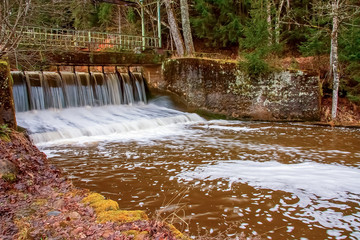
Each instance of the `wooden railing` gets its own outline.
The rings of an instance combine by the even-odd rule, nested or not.
[[[35,46],[40,47],[43,49],[50,49],[59,48],[69,50],[101,51],[102,50],[134,50],[138,49],[139,51],[144,48],[159,48],[159,38],[137,36],[117,34],[118,33],[109,33],[63,29],[46,28],[38,27],[25,27],[19,34],[21,35],[20,45],[25,46]]]

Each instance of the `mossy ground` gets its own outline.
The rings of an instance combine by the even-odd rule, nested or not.
[[[8,182],[15,182],[16,180],[16,175],[12,173],[7,173],[3,175],[2,176],[1,178],[5,181]]]
[[[115,210],[119,210],[119,206],[118,203],[112,200],[102,200],[95,202],[89,205],[94,208],[95,212],[100,213],[106,211]]]
[[[105,198],[105,197],[97,193],[92,193],[90,194],[84,198],[82,200],[83,203],[86,203],[91,204],[101,200],[104,200]]]
[[[132,211],[122,210],[113,210],[111,211],[104,211],[99,213],[97,217],[97,221],[101,223],[110,222],[108,221],[122,223],[128,222],[132,222],[140,220],[148,220],[148,217],[144,211],[136,210]]]

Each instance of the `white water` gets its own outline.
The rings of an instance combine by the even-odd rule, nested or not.
[[[145,85],[143,77],[140,73],[103,73],[95,72],[91,73],[79,72],[75,73],[71,72],[63,72],[59,73],[53,72],[22,72],[16,71],[12,73],[14,84],[13,90],[15,106],[17,112],[23,112],[31,110],[41,110],[53,108],[59,109],[71,107],[97,106],[108,105],[133,104],[141,102],[145,103],[147,102]]]
[[[51,109],[47,110],[23,112],[17,113],[17,118],[18,124],[28,130],[32,139],[38,146],[64,143],[102,141],[111,139],[116,140],[126,136],[130,133],[135,132],[140,138],[143,137],[151,131],[161,132],[168,135],[173,133],[170,129],[177,124],[182,124],[204,120],[196,114],[186,113],[150,104],[148,105],[141,104],[131,106],[125,105],[94,107],[60,109]]]
[[[353,215],[345,215],[341,212],[335,210],[340,207],[341,210],[350,209],[351,207],[347,205],[348,201],[359,205],[360,189],[360,169],[337,165],[321,164],[313,162],[309,162],[298,164],[282,164],[274,161],[264,162],[240,161],[221,161],[214,164],[200,166],[191,171],[186,171],[181,173],[176,176],[180,181],[191,182],[200,180],[204,181],[223,180],[228,181],[229,191],[233,183],[245,183],[258,189],[266,189],[277,190],[292,193],[294,198],[299,198],[295,204],[282,204],[287,208],[285,215],[294,218],[300,219],[306,223],[315,223],[327,228],[337,228],[349,231],[360,231],[359,211]],[[299,208],[303,209],[294,216],[291,212]],[[279,211],[279,209],[274,208],[273,211]],[[339,206],[340,201],[344,206]]]

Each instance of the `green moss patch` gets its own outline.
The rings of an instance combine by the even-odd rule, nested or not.
[[[16,180],[17,179],[15,174],[11,173],[7,173],[3,174],[1,178],[5,181],[8,182],[15,182]]]
[[[98,201],[103,200],[106,198],[100,194],[96,193],[92,193],[87,196],[88,197],[83,198],[82,203],[92,204]]]
[[[132,222],[140,220],[148,220],[148,216],[147,215],[144,211],[139,210],[131,211],[121,210],[118,210],[114,211],[108,211],[100,212],[97,217],[97,221],[100,223],[111,222],[125,223],[126,222]]]
[[[92,206],[94,208],[97,213],[99,213],[105,211],[115,210],[119,210],[119,206],[117,202],[112,200],[102,200],[95,202],[89,205]]]

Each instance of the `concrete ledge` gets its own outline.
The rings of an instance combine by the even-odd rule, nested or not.
[[[32,57],[32,61],[39,61],[38,65],[49,66],[57,65],[68,66],[103,66],[112,65],[133,66],[160,65],[165,59],[165,55],[156,53],[157,52],[152,51],[140,53],[122,52],[84,52],[86,51],[70,52],[65,51],[63,52],[60,51],[52,52],[51,51],[41,52],[39,50],[38,54],[34,54],[34,52],[31,52]]]

